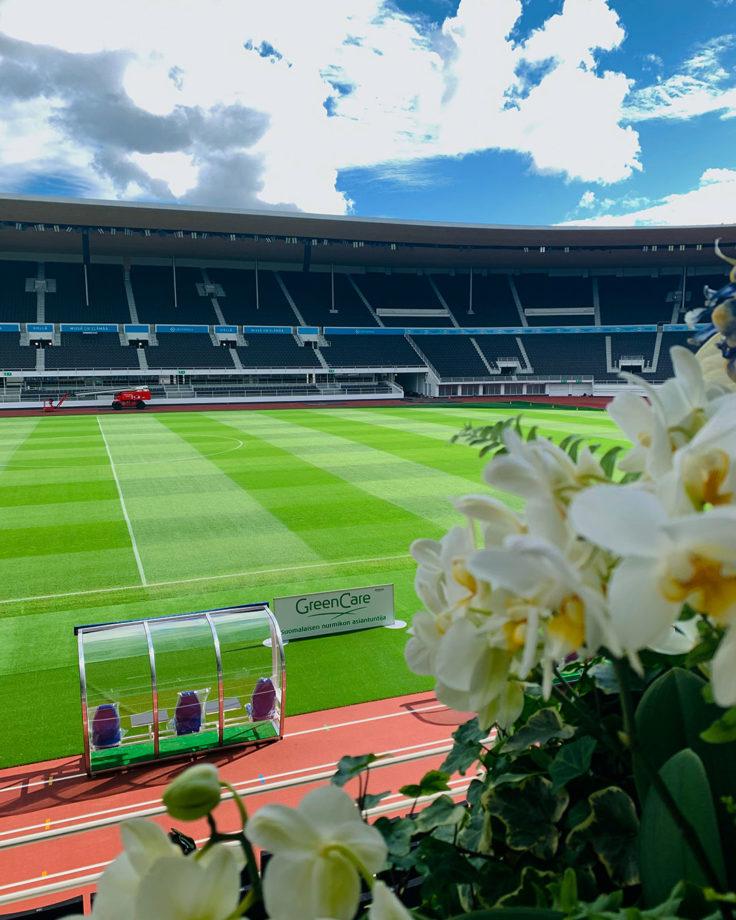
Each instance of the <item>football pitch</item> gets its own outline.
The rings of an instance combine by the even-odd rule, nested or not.
[[[397,617],[410,621],[418,606],[412,587],[415,566],[407,551],[417,537],[439,538],[451,525],[462,522],[451,506],[452,497],[485,490],[477,448],[448,442],[466,421],[485,425],[523,410],[524,423],[557,440],[573,432],[588,435],[605,448],[617,442],[617,430],[602,411],[586,410],[440,407],[262,410],[0,418],[0,767],[78,753],[82,747],[75,625],[162,615],[270,600],[275,596],[381,583],[395,584]],[[304,712],[428,689],[431,683],[410,673],[402,660],[406,631],[373,629],[292,643],[287,647],[288,713]]]

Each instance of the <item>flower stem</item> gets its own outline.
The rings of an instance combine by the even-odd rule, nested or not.
[[[350,849],[339,844],[331,844],[323,850],[323,855],[329,855],[331,852],[338,853],[354,866],[367,885],[368,889],[372,891],[375,883],[375,878],[367,869],[354,853]]]
[[[224,788],[228,789],[232,794],[235,803],[240,815],[243,829],[246,826],[248,819],[247,811],[241,797],[234,787],[230,783],[221,780],[220,785]]]

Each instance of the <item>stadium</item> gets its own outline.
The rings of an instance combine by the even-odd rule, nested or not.
[[[616,229],[488,226],[7,196],[0,197],[0,625],[0,683],[4,705],[0,817],[1,905],[8,916],[60,916],[89,906],[99,877],[118,851],[116,828],[128,817],[165,815],[160,796],[182,763],[207,753],[250,806],[291,802],[332,775],[340,754],[379,750],[378,785],[395,787],[442,764],[463,717],[435,700],[432,679],[406,670],[406,625],[418,610],[409,545],[418,537],[437,539],[458,520],[451,500],[477,487],[486,463],[472,444],[448,444],[463,425],[517,424],[525,436],[592,439],[601,455],[627,447],[626,439],[601,409],[622,391],[641,392],[622,372],[656,385],[673,376],[670,348],[692,338],[684,314],[703,305],[703,287],[722,289],[727,276],[712,244],[734,251],[736,225]],[[311,629],[279,615],[279,602],[296,598],[296,619],[359,612],[352,629],[334,622],[315,638],[281,644]],[[416,805],[398,794],[370,807],[370,816],[398,816]],[[454,803],[466,800],[469,778],[457,774],[447,788]],[[374,612],[374,590],[391,590],[390,610]],[[490,493],[515,511],[522,503],[500,487]],[[182,728],[193,704],[196,727]],[[227,670],[246,647],[247,659]]]

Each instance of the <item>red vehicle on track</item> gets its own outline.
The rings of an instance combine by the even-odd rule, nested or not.
[[[138,410],[142,410],[147,408],[146,403],[151,400],[152,396],[149,388],[145,387],[137,388],[119,391],[114,393],[113,400],[111,405],[113,409],[118,410],[125,408],[134,408]],[[73,394],[65,393],[56,402],[51,398],[44,401],[43,410],[46,413],[54,412],[59,409],[67,398]],[[85,393],[84,396],[100,395],[100,390],[93,393]]]

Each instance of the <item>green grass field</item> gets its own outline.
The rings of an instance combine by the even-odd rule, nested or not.
[[[417,536],[437,537],[458,520],[449,499],[482,488],[479,476],[484,463],[473,448],[448,442],[465,421],[486,422],[519,412],[508,408],[392,408],[186,412],[0,419],[0,762],[9,765],[80,752],[82,742],[74,625],[160,615],[266,600],[278,595],[389,582],[396,584],[397,615],[409,621],[418,606],[412,588],[414,566],[407,547]],[[427,689],[430,683],[409,673],[403,662],[404,631],[374,630],[291,643],[287,649],[288,713],[297,713]],[[613,425],[599,410],[524,410],[525,421],[558,440],[571,432],[587,433],[603,445],[618,443]]]

